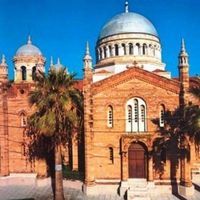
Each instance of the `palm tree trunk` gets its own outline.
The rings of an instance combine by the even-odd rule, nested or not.
[[[55,148],[55,195],[54,199],[57,200],[64,200],[63,184],[62,167],[61,150],[61,145],[57,145]]]

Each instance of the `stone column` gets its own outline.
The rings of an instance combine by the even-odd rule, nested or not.
[[[111,52],[112,50],[112,56],[116,56],[115,53],[115,48],[114,44],[111,46],[112,48]]]
[[[118,50],[119,56],[123,56],[124,54],[123,49],[121,44],[118,44]]]
[[[129,44],[125,44],[126,51],[126,55],[130,55],[129,48]]]
[[[181,175],[179,189],[179,194],[184,197],[190,196],[194,194],[194,187],[192,183],[191,177],[191,173],[190,160],[188,158],[189,155],[188,154],[190,153],[188,149],[183,148],[182,150],[181,148]]]
[[[110,56],[110,54],[108,46],[106,46],[106,53],[108,59]]]

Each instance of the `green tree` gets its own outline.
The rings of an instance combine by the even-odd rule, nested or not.
[[[47,75],[41,72],[35,77],[35,89],[30,92],[29,100],[35,111],[28,119],[28,130],[27,132],[31,139],[31,144],[29,147],[31,148],[30,155],[33,157],[40,154],[40,158],[41,157],[48,154],[53,151],[54,155],[55,163],[53,172],[56,174],[51,174],[53,191],[55,200],[63,200],[64,198],[63,188],[62,165],[61,146],[67,144],[72,137],[74,133],[82,131],[83,123],[83,104],[81,92],[74,87],[75,82],[74,79],[74,75],[68,74],[64,68],[57,68],[51,67]]]
[[[159,132],[158,136],[154,142],[154,149],[155,153],[159,154],[163,148],[168,149],[170,155],[174,154],[177,157],[168,157],[171,163],[172,168],[171,169],[171,179],[176,179],[176,170],[178,166],[179,158],[181,162],[181,172],[184,172],[185,161],[190,162],[190,145],[191,143],[195,144],[196,148],[199,148],[200,142],[200,129],[199,125],[200,113],[200,109],[198,105],[189,104],[178,108],[173,111],[166,111],[164,116],[165,124],[164,128],[159,126],[159,119],[154,119],[153,122],[158,125]],[[187,181],[183,175],[181,175],[182,180],[182,184],[187,186],[191,186],[191,182],[187,182]],[[159,160],[155,165],[162,175],[163,169]]]

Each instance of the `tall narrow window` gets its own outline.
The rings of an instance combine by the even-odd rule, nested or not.
[[[35,65],[32,69],[32,80],[35,80],[36,76],[36,69]]]
[[[127,115],[128,113],[128,120],[127,118],[128,122],[127,129],[128,132],[132,132],[132,120],[133,122],[132,117],[132,106],[130,105],[129,104],[127,109],[128,111]]]
[[[112,163],[113,165],[114,161],[114,152],[112,147],[109,147],[109,159],[110,163]]]
[[[119,49],[117,44],[115,44],[115,56],[118,56],[119,54]]]
[[[159,119],[159,123],[160,127],[164,127],[164,121],[165,109],[164,105],[161,105],[160,108],[160,112],[159,116],[160,114]]]
[[[104,54],[104,58],[107,58],[107,50],[105,45],[103,48]]]
[[[113,110],[112,106],[108,106],[107,120],[107,126],[111,128],[112,126],[113,128]]]
[[[143,55],[146,55],[147,53],[147,45],[145,44],[143,44]]]
[[[112,51],[112,46],[107,47],[109,48],[109,53],[111,58],[113,56]]]
[[[138,122],[138,101],[136,98],[134,101],[134,111],[135,115],[134,118],[135,122]]]
[[[144,105],[141,105],[141,122],[144,122],[145,120],[145,109]]]
[[[22,80],[26,80],[27,78],[27,71],[25,66],[22,66],[21,69],[22,76]]]
[[[129,43],[129,55],[133,55],[133,44],[131,43]]]
[[[20,116],[21,120],[21,127],[26,127],[27,125],[27,117],[23,112]]]
[[[127,45],[123,44],[122,43],[123,55],[126,55],[126,46]]]

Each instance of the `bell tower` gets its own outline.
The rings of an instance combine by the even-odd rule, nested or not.
[[[0,65],[0,82],[7,82],[8,80],[8,66],[6,62],[5,55],[2,55],[2,59]]]
[[[182,87],[182,89],[185,93],[189,88],[189,57],[186,51],[184,39],[182,39],[181,46],[181,50],[179,54],[179,62],[178,66],[179,72],[179,82],[180,80]]]
[[[26,44],[22,46],[17,50],[16,54],[13,59],[14,64],[15,68],[14,73],[15,71],[14,81],[17,82],[22,82],[20,81],[26,82],[30,82],[34,81],[35,76],[38,71],[44,71],[45,58],[43,57],[42,53],[39,48],[32,44],[31,38],[29,35],[28,39],[27,44]]]

